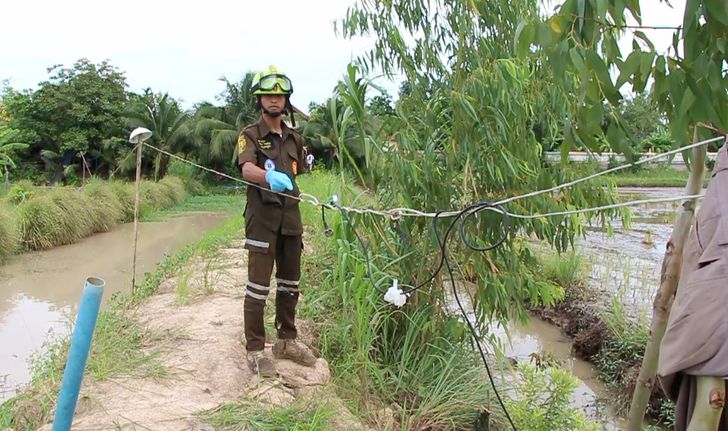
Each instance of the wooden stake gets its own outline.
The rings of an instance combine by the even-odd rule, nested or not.
[[[138,237],[138,224],[140,201],[141,166],[143,141],[140,140],[137,145],[136,164],[135,196],[134,206],[133,253],[132,276],[132,293],[134,293],[136,286],[135,280],[136,264],[137,241]]]

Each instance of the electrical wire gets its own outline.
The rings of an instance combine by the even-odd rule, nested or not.
[[[334,210],[344,210],[355,213],[364,214],[370,214],[388,217],[394,221],[402,217],[420,217],[433,218],[437,213],[441,218],[457,216],[462,210],[430,212],[425,212],[409,208],[394,208],[386,210],[377,210],[369,208],[353,208],[321,202],[313,195],[302,193],[297,196],[274,191],[254,183],[208,168],[156,147],[145,142],[144,145],[154,150],[183,162],[225,178],[277,195],[316,206]],[[712,143],[725,138],[724,136],[717,137],[694,143],[663,153],[658,154],[635,162],[619,166],[546,189],[539,190],[507,198],[493,203],[493,207],[499,207],[504,204],[531,197],[560,190],[604,175],[633,167],[675,154],[690,149]],[[597,207],[557,213],[520,215],[509,213],[512,218],[534,218],[582,213],[604,209],[604,207]],[[616,204],[612,208],[652,202],[648,199],[631,203]],[[688,197],[678,197],[671,200],[683,199]]]
[[[499,246],[506,240],[510,230],[510,220],[509,213],[503,210],[500,207],[487,202],[481,202],[471,205],[460,211],[451,221],[450,230],[460,221],[458,232],[463,243],[472,250],[481,252],[491,250]],[[485,246],[478,246],[469,241],[465,232],[465,225],[468,219],[478,213],[485,210],[499,212],[503,218],[503,234],[492,244]],[[387,291],[375,283],[371,268],[371,260],[369,248],[364,242],[356,229],[356,227],[351,219],[348,215],[348,210],[336,204],[333,206],[339,210],[347,225],[350,226],[363,250],[366,264],[368,277],[373,287],[382,294]],[[439,263],[430,276],[422,282],[414,286],[407,284],[400,284],[403,295],[408,295],[431,283],[440,272],[446,262],[444,250],[440,250],[442,251]],[[325,231],[330,229],[326,222],[324,210],[322,206],[322,216]],[[432,220],[434,229],[436,229],[435,224],[441,217],[437,214]],[[448,229],[447,236],[451,233]]]

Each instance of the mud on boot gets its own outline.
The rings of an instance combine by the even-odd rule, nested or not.
[[[299,364],[311,367],[315,364],[316,358],[309,348],[304,344],[292,339],[283,339],[277,341],[272,348],[273,356],[277,359],[289,359]]]
[[[271,359],[264,355],[263,351],[248,351],[246,357],[251,371],[263,378],[268,378],[275,377],[277,372],[274,364]]]

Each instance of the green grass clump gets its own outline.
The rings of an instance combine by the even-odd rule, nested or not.
[[[134,212],[134,184],[115,182],[108,183],[100,180],[93,180],[82,189],[67,187],[57,187],[42,191],[36,190],[23,194],[24,199],[17,199],[17,230],[20,235],[23,248],[27,250],[39,250],[75,242],[94,233],[107,231],[120,222],[132,221]],[[184,183],[179,178],[169,177],[157,183],[145,181],[141,184],[140,216],[155,210],[161,210],[184,201],[186,194]]]
[[[118,181],[110,181],[110,186],[111,190],[115,196],[117,201],[120,203],[122,211],[121,216],[121,222],[127,222],[133,220],[134,214],[134,205],[135,187],[133,183],[129,183]]]
[[[166,178],[159,182],[143,181],[141,185],[141,197],[142,201],[148,204],[156,210],[164,209],[182,202],[186,196],[186,191],[183,183],[179,178],[171,177],[164,177]]]
[[[60,221],[64,216],[63,212],[49,195],[43,194],[23,202],[17,207],[16,216],[17,226],[23,248],[27,250],[37,250],[46,249],[61,244],[66,244],[70,242],[69,235],[64,228],[64,224]]]
[[[586,279],[586,275],[583,258],[579,256],[575,251],[567,253],[552,253],[545,256],[542,260],[543,275],[548,279],[565,289],[571,287],[583,285]]]
[[[108,182],[96,179],[92,179],[83,189],[83,193],[89,199],[92,204],[89,210],[89,216],[92,220],[94,225],[94,232],[108,231],[110,228],[123,221],[124,210],[123,203],[118,199],[111,186]]]
[[[184,201],[187,196],[186,188],[183,180],[177,177],[169,176],[165,176],[159,183],[162,187],[166,189],[167,193],[171,200],[173,205],[177,205]]]
[[[32,197],[36,189],[30,180],[22,180],[13,184],[7,192],[3,198],[9,202],[16,205]]]
[[[93,216],[97,212],[91,208],[95,203],[80,191],[73,188],[61,187],[57,187],[49,191],[48,195],[53,203],[60,209],[60,216],[57,221],[62,225],[62,233],[54,245],[63,245],[73,243],[94,233],[96,224]]]
[[[290,405],[283,407],[273,407],[259,404],[252,400],[248,400],[238,403],[223,405],[213,410],[201,413],[200,417],[213,426],[215,430],[221,431],[246,430],[285,430],[308,431],[333,431],[338,429],[332,421],[335,416],[335,410],[325,402],[317,402],[310,400],[303,400],[299,399]]]
[[[19,248],[19,238],[15,222],[11,214],[10,209],[0,203],[0,263],[2,263],[6,258],[14,253]]]

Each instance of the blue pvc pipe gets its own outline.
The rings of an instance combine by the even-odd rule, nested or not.
[[[70,430],[72,422],[89,351],[105,285],[105,281],[98,277],[88,277],[85,282],[74,329],[56,409],[52,431],[66,431]]]

